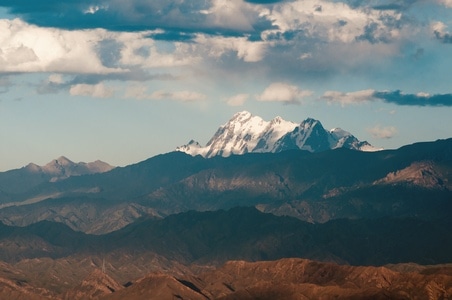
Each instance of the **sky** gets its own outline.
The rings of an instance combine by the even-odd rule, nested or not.
[[[63,155],[76,162],[102,160],[116,166],[125,166],[159,154],[169,152],[193,139],[205,145],[220,125],[227,122],[235,112],[246,110],[268,121],[277,116],[298,123],[309,117],[320,120],[326,129],[339,127],[376,146],[391,149],[420,141],[430,141],[452,137],[452,0],[297,0],[289,1],[267,0],[167,0],[163,1],[137,0],[0,0],[0,171],[19,168],[31,162],[41,165]]]

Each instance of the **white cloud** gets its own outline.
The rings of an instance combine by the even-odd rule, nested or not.
[[[449,31],[448,33],[448,27],[445,23],[441,22],[437,21],[439,22],[433,22],[430,24],[430,28],[433,32],[437,39],[438,39],[445,43],[452,43],[452,35]]]
[[[69,93],[74,96],[86,96],[98,98],[108,98],[113,96],[114,95],[114,91],[113,89],[106,86],[102,83],[100,83],[95,85],[83,84],[79,84],[71,86]]]
[[[312,57],[312,53],[302,53],[299,58],[301,59],[299,60],[303,60],[308,59]]]
[[[357,70],[380,66],[390,58],[401,54],[405,43],[419,37],[419,33],[424,34],[421,28],[407,22],[402,13],[396,10],[381,10],[370,7],[362,8],[355,8],[341,2],[320,0],[296,0],[294,1],[281,1],[272,6],[262,6],[261,15],[270,21],[275,27],[264,31],[260,34],[263,52],[262,60],[267,66],[271,66],[271,71],[275,76],[290,76],[295,73],[302,76],[317,73],[331,74],[353,72]]]
[[[203,59],[199,52],[200,46],[194,44],[178,42],[155,41],[148,37],[151,32],[142,32],[140,33],[122,33],[117,37],[117,41],[122,43],[121,56],[120,64],[127,66],[136,66],[142,68],[163,68],[189,66],[193,66],[199,63]],[[161,33],[160,29],[152,32],[153,33]],[[171,49],[171,51],[167,50],[165,51],[160,48],[166,48]]]
[[[346,43],[351,43],[355,42],[357,37],[364,35],[369,25],[374,26],[372,34],[376,39],[397,37],[399,33],[397,26],[391,27],[384,23],[383,19],[389,19],[400,20],[401,14],[397,12],[389,10],[375,10],[370,8],[364,9],[359,9],[353,8],[342,2],[335,2],[320,0],[299,0],[290,2],[282,2],[276,5],[272,10],[268,9],[262,13],[278,28],[273,31],[269,31],[268,34],[279,32],[302,31],[309,38],[313,38],[320,39],[324,41],[338,41]]]
[[[60,84],[64,83],[64,79],[62,75],[60,74],[52,74],[48,77],[48,81],[49,83]]]
[[[108,6],[100,6],[96,5],[94,6],[90,6],[86,9],[83,12],[83,13],[88,14],[94,14],[98,12],[100,10],[107,10],[108,8]]]
[[[129,99],[133,99],[142,100],[148,99],[149,95],[147,93],[147,88],[145,85],[133,84],[135,85],[128,86],[125,92],[124,97]]]
[[[218,30],[218,35],[205,34],[200,31],[190,31],[189,36],[193,38],[192,42],[155,40],[149,37],[156,33],[166,34],[162,29],[139,32],[111,32],[103,29],[87,30],[65,30],[53,28],[42,28],[28,24],[20,20],[0,20],[0,72],[47,72],[81,74],[106,74],[133,70],[148,71],[165,68],[178,75],[185,76],[194,72],[211,74],[217,67],[219,72],[236,71],[239,62],[253,63],[265,72],[273,72],[275,76],[292,68],[306,74],[312,71],[328,72],[334,69],[347,70],[351,67],[369,65],[380,57],[392,56],[398,52],[398,47],[388,43],[375,43],[357,42],[356,38],[366,33],[366,25],[377,24],[371,33],[372,38],[398,38],[401,31],[400,26],[389,26],[382,20],[395,19],[387,24],[397,23],[400,17],[396,12],[370,9],[355,9],[343,3],[338,3],[322,0],[306,0],[286,1],[268,5],[251,4],[241,0],[215,0],[200,6],[204,14],[199,21],[203,25],[198,29]],[[108,51],[99,51],[99,45],[106,41],[115,41],[118,53],[103,59],[101,55],[109,55]],[[133,11],[133,6],[116,0],[115,9],[121,6],[125,16]],[[96,15],[100,11],[108,8],[101,6],[86,6],[84,13]],[[245,36],[220,35],[225,29],[245,33]],[[151,3],[144,5],[150,9],[172,6],[168,4]],[[270,26],[266,22],[273,23],[273,28],[264,30]],[[253,39],[249,38],[246,33],[253,34]],[[194,7],[200,3],[189,6],[198,12]],[[171,13],[182,13],[176,9]],[[232,66],[226,71],[225,65]]]
[[[161,91],[156,91],[149,95],[149,99],[161,100],[162,99],[174,100],[184,102],[189,102],[202,101],[206,99],[207,97],[203,94],[191,91],[179,91],[171,92],[165,91],[159,90]]]
[[[252,6],[244,1],[240,0],[212,0],[212,5],[210,9],[202,12],[207,15],[207,22],[217,27],[232,29],[243,31],[249,31],[253,30],[252,22],[253,21],[253,16],[257,15]]]
[[[285,83],[277,82],[273,83],[266,88],[261,95],[256,96],[257,101],[272,102],[282,102],[288,104],[299,104],[302,98],[310,96],[314,93],[308,90],[301,90],[296,86],[287,84]]]
[[[432,22],[430,26],[432,30],[432,31],[437,32],[441,34],[444,34],[446,32],[447,26],[445,23],[437,21],[438,22]]]
[[[199,35],[196,39],[198,46],[197,50],[201,53],[205,52],[208,57],[218,58],[229,52],[235,52],[237,57],[238,58],[246,62],[256,62],[260,61],[264,58],[266,50],[269,44],[268,42],[256,41],[250,41],[245,37],[224,37],[203,35]]]
[[[106,74],[126,72],[132,67],[137,67],[141,69],[178,67],[183,66],[195,66],[201,59],[201,52],[203,45],[196,45],[188,43],[176,42],[155,41],[149,37],[150,31],[142,32],[110,32],[102,29],[86,30],[65,30],[54,28],[47,28],[31,25],[19,19],[9,20],[0,18],[0,72],[17,72],[21,73],[38,72],[84,74]],[[111,63],[114,67],[104,65],[102,55],[105,53],[99,53],[99,46],[104,41],[114,41],[118,44],[119,56]],[[241,55],[245,60],[257,51],[252,49],[247,52],[245,48],[238,46],[241,50]]]
[[[128,87],[125,93],[124,97],[127,98],[142,100],[171,100],[183,102],[192,102],[203,101],[207,99],[206,95],[197,92],[191,91],[168,91],[160,90],[148,93],[146,85],[133,85]]]
[[[427,98],[431,97],[431,94],[429,93],[423,92],[419,92],[415,94],[417,95],[416,96],[420,98]]]
[[[241,106],[248,100],[249,96],[249,94],[238,94],[236,95],[231,97],[226,100],[226,103],[230,106]]]
[[[252,78],[258,76],[265,80],[292,81],[291,76],[309,76],[313,73],[329,76],[338,73],[345,74],[378,65],[387,58],[400,54],[402,41],[407,32],[401,14],[395,10],[381,10],[369,8],[355,8],[340,2],[321,0],[305,0],[283,1],[267,5],[251,4],[242,0],[214,0],[190,5],[192,15],[201,18],[191,20],[190,31],[180,33],[185,37],[193,39],[188,42],[171,40],[171,32],[162,29],[137,32],[111,32],[103,29],[87,30],[67,30],[37,27],[20,20],[0,20],[0,72],[39,72],[69,74],[109,74],[118,72],[140,74],[133,78],[124,76],[118,80],[138,80],[137,76],[164,73],[182,80],[191,80],[197,76],[212,77],[219,74],[226,80],[233,80],[243,74]],[[262,101],[279,101],[287,103],[296,103],[313,92],[284,87],[275,95],[270,88],[257,98]],[[112,1],[111,6],[124,8],[124,14],[120,18],[138,13],[131,2]],[[150,2],[142,5],[150,10],[173,7],[168,3]],[[130,98],[148,99],[150,94],[131,88],[125,93],[136,94]],[[94,16],[108,7],[96,6],[86,6],[84,12]],[[356,95],[342,94],[339,101],[342,105],[360,102],[349,98]],[[168,98],[189,99],[198,97],[186,91],[185,95],[175,94]],[[152,39],[153,34],[161,34],[162,39],[169,35],[169,41]],[[442,32],[446,32],[445,24],[441,23],[432,26]],[[113,56],[109,48],[99,50],[101,45],[109,45],[113,45]],[[170,12],[182,14],[175,6]],[[433,0],[448,3],[451,0]],[[235,99],[238,106],[242,99]],[[175,29],[175,40],[179,37]],[[241,35],[230,35],[236,31]],[[409,28],[413,32],[419,29]],[[57,84],[62,82],[48,81]]]
[[[451,8],[452,6],[452,0],[437,0],[438,2],[446,7]]]
[[[375,90],[369,89],[368,90],[364,90],[353,92],[326,91],[321,99],[325,100],[329,103],[339,103],[343,106],[351,104],[359,104],[364,103],[370,101],[374,99]]]
[[[383,139],[389,139],[393,137],[397,134],[397,129],[394,127],[393,126],[383,127],[379,126],[381,125],[377,125],[372,128],[367,129],[367,130],[374,138]]]
[[[71,31],[52,28],[42,28],[28,24],[19,19],[10,20],[6,19],[0,19],[0,72],[45,72],[68,73],[90,73],[103,74],[117,72],[121,70],[104,67],[95,50],[96,43],[106,38],[111,34],[103,30],[99,30]]]

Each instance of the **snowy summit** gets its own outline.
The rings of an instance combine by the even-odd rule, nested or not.
[[[275,153],[291,149],[300,149],[315,152],[338,148],[345,148],[363,151],[374,151],[381,150],[374,147],[365,141],[360,141],[350,133],[339,128],[335,128],[329,131],[324,129],[320,121],[310,118],[303,121],[299,124],[289,121],[283,119],[279,116],[270,121],[265,121],[261,117],[252,115],[251,112],[243,111],[235,114],[226,124],[221,126],[207,144],[204,148],[196,141],[192,140],[187,144],[176,148],[176,151],[180,151],[194,156],[199,155],[208,158],[220,155],[220,156],[227,157],[233,154],[238,155],[248,153],[259,153],[268,152]]]

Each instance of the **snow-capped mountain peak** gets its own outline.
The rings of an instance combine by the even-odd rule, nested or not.
[[[285,121],[286,120],[284,120],[279,116],[276,117],[270,121],[270,124],[280,124]]]
[[[358,150],[370,152],[384,150],[381,148],[377,148],[371,145],[366,141],[360,141],[354,136],[351,133],[340,128],[333,128],[330,132],[332,139],[330,145],[332,149],[341,148],[357,149]]]
[[[351,134],[351,133],[342,129],[338,127],[339,128],[334,128],[330,130],[330,133],[334,136],[339,139],[343,137],[350,136]]]
[[[241,154],[251,152],[258,142],[260,136],[264,131],[268,124],[268,123],[261,118],[253,115],[247,111],[243,111],[235,114],[225,125],[221,126],[207,144],[208,150],[205,156],[210,157],[218,155],[224,156],[228,156],[232,154]]]
[[[183,152],[188,153],[194,156],[199,155],[205,156],[205,153],[207,148],[206,147],[202,147],[197,141],[191,140],[186,145],[180,146],[176,148],[176,151],[180,151]]]
[[[285,120],[278,116],[270,121],[265,121],[261,117],[252,115],[249,111],[243,111],[237,113],[225,124],[220,127],[209,141],[205,147],[192,140],[187,144],[176,148],[177,151],[181,151],[193,155],[201,155],[205,157],[211,157],[219,155],[226,157],[232,154],[243,154],[253,152],[279,152],[291,149],[298,149],[307,150],[311,152],[316,152],[343,147],[356,150],[371,151],[380,150],[365,142],[361,142],[350,133],[339,128],[335,128],[329,131],[325,130],[320,121],[312,118],[308,118],[299,124]]]
[[[246,121],[253,117],[253,116],[250,112],[246,111],[240,111],[242,112],[238,112],[235,114],[233,116],[230,120],[229,122],[237,122]]]

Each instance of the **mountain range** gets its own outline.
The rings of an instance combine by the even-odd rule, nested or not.
[[[78,176],[106,172],[112,170],[114,167],[106,163],[99,160],[94,162],[86,163],[82,162],[76,163],[63,156],[51,161],[45,165],[41,166],[31,163],[22,168],[4,172],[0,172],[0,195],[21,193],[22,192],[33,188],[43,183],[60,181],[68,178],[72,176]]]
[[[447,299],[452,297],[452,270],[449,264],[452,260],[452,139],[416,143],[393,150],[363,151],[376,149],[341,129],[325,130],[318,120],[308,119],[299,124],[276,118],[269,122],[242,111],[220,128],[205,148],[193,142],[172,152],[155,156],[132,165],[115,168],[103,162],[75,163],[62,156],[44,166],[30,164],[20,169],[0,173],[0,263],[0,299],[318,299]]]
[[[264,121],[261,117],[253,115],[245,110],[236,114],[225,124],[220,127],[204,148],[197,142],[192,140],[187,144],[176,148],[177,151],[181,151],[193,155],[201,155],[208,158],[219,155],[220,156],[227,157],[233,154],[260,153],[270,152],[275,153],[281,152],[287,150],[298,149],[316,152],[339,148],[344,148],[365,151],[373,151],[382,150],[374,147],[365,141],[360,141],[350,133],[340,128],[335,128],[328,131],[324,129],[320,121],[310,118],[303,121],[299,124],[285,120],[278,116],[270,121]]]
[[[301,150],[290,150],[277,153],[251,153],[226,157],[217,156],[210,158],[194,157],[178,151],[156,156],[137,164],[113,169],[109,172],[70,177],[64,180],[42,182],[18,193],[3,193],[0,197],[1,204],[0,217],[5,224],[23,226],[43,220],[62,222],[74,229],[98,234],[116,230],[142,217],[162,217],[190,210],[209,210],[226,209],[237,206],[253,206],[264,212],[293,216],[305,221],[316,223],[338,218],[362,218],[392,216],[419,216],[425,219],[441,218],[449,214],[452,196],[452,139],[409,145],[396,150],[388,150],[373,152],[356,151],[343,148],[314,153]]]

